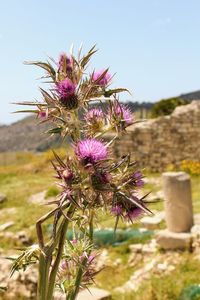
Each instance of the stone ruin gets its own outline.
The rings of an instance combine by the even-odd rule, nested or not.
[[[128,128],[129,134],[123,136],[118,140],[116,141],[115,150],[115,155],[120,156],[129,152],[131,153],[133,158],[137,161],[140,167],[148,168],[152,171],[159,172],[165,171],[168,166],[171,165],[178,167],[183,160],[189,160],[200,161],[200,101],[198,100],[186,105],[177,107],[171,115],[160,117],[156,119],[147,120],[133,125]]]
[[[164,203],[165,209],[165,217],[167,228],[166,230],[161,230],[156,233],[156,240],[159,246],[164,249],[168,250],[179,249],[190,249],[192,246],[192,239],[191,230],[194,222],[193,217],[192,198],[190,177],[187,173],[183,172],[167,172],[163,174]]]

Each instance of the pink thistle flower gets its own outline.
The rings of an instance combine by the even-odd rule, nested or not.
[[[94,109],[90,109],[85,115],[85,118],[86,122],[95,122],[99,120],[102,120],[104,116],[104,115],[102,110],[98,108],[92,108]]]
[[[143,187],[144,185],[143,175],[140,171],[136,171],[131,177],[132,177],[132,179],[131,183],[135,185],[137,187]]]
[[[133,123],[133,117],[131,112],[129,108],[122,104],[116,103],[114,106],[114,112],[115,116],[121,119],[121,121],[125,122],[128,126],[129,125]]]
[[[92,165],[100,161],[107,159],[108,153],[106,146],[102,142],[92,138],[89,138],[78,142],[75,148],[75,153],[78,159],[79,160],[85,165],[92,164]]]
[[[67,78],[61,81],[56,84],[56,90],[60,97],[63,98],[67,98],[73,95],[74,95],[76,89],[76,85],[69,79]]]
[[[127,213],[125,216],[125,218],[126,218],[131,221],[136,220],[140,217],[142,216],[143,212],[143,210],[142,209],[138,207],[133,207],[135,208],[131,208]]]
[[[122,215],[123,210],[121,206],[120,205],[116,205],[110,208],[112,209],[110,209],[111,213],[115,216],[119,216]]]
[[[107,72],[102,79],[101,78],[99,82],[98,80],[98,85],[102,86],[102,87],[107,85],[111,79],[111,74],[110,74]],[[92,74],[92,79],[93,81],[97,81],[103,74],[106,71],[104,70],[99,70],[101,71],[97,71]]]

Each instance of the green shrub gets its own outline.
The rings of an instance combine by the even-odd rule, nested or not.
[[[60,191],[59,190],[56,186],[53,186],[49,188],[46,193],[45,198],[54,197],[58,195]]]
[[[162,116],[164,115],[168,115],[172,113],[176,107],[181,105],[185,105],[189,103],[189,101],[183,99],[176,97],[178,98],[175,98],[163,99],[158,102],[154,104],[151,110],[151,116],[155,118],[156,117]]]

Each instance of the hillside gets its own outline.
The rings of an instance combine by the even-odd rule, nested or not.
[[[19,151],[42,151],[48,149],[52,144],[56,144],[56,139],[51,137],[47,137],[44,133],[48,128],[48,124],[38,124],[38,121],[32,115],[10,125],[4,125],[0,126],[0,152],[5,152],[10,151],[8,152]]]

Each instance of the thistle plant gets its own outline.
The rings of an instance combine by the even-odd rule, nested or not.
[[[138,191],[144,184],[142,172],[137,167],[137,163],[131,160],[130,153],[118,159],[113,157],[112,150],[116,139],[126,132],[126,128],[135,122],[132,114],[129,108],[119,102],[119,93],[129,91],[123,88],[111,88],[113,78],[108,69],[97,71],[87,72],[88,65],[92,57],[97,51],[94,45],[85,56],[80,48],[76,57],[73,52],[69,54],[62,53],[57,61],[51,58],[44,62],[30,62],[26,63],[42,68],[45,72],[44,77],[48,84],[48,90],[40,88],[42,100],[33,102],[21,102],[17,104],[34,107],[22,111],[34,113],[41,123],[48,122],[52,128],[48,129],[48,134],[60,136],[62,143],[67,137],[74,154],[62,159],[54,152],[55,160],[51,162],[55,172],[56,182],[60,189],[60,193],[55,200],[47,204],[54,207],[48,213],[37,221],[36,226],[38,244],[28,248],[14,262],[12,272],[21,268],[25,269],[34,263],[38,264],[38,289],[37,294],[38,300],[53,300],[54,291],[57,287],[66,295],[66,299],[71,300],[76,299],[78,292],[93,283],[96,274],[95,263],[98,254],[93,239],[94,224],[98,223],[99,212],[103,211],[112,215],[115,220],[115,231],[120,220],[133,222],[145,213],[152,213],[146,206],[145,195],[142,199],[138,195]],[[52,219],[52,233],[49,238],[43,235],[43,223]],[[69,228],[73,228],[74,236],[72,240],[67,239],[67,232]]]

